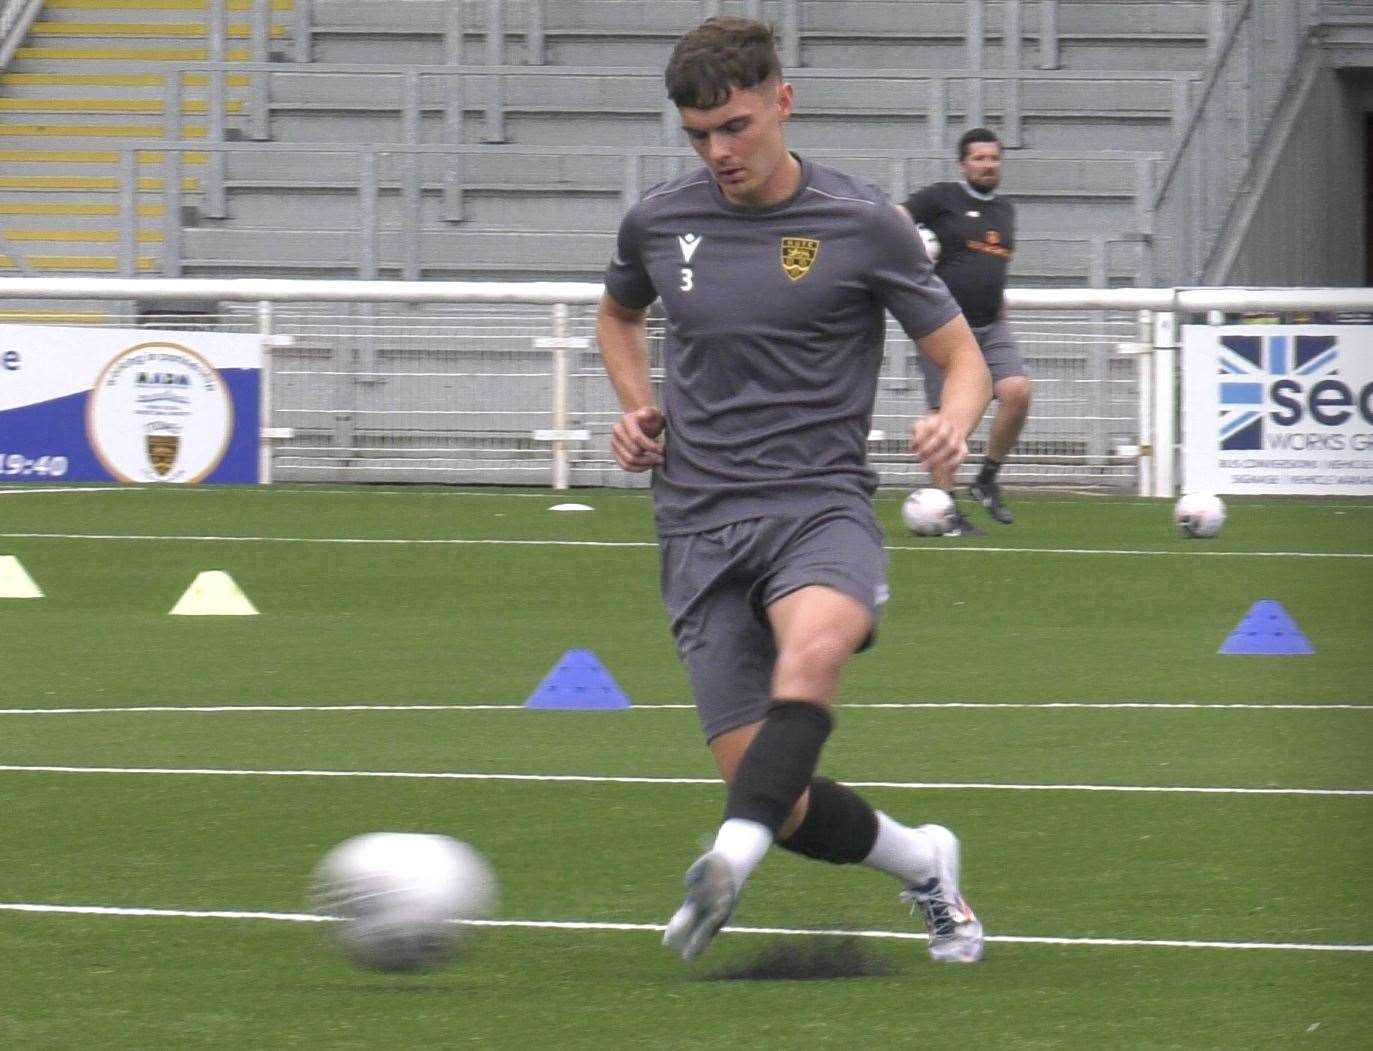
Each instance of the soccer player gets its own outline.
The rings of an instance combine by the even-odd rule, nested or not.
[[[1004,298],[1008,267],[1014,251],[1014,207],[994,193],[1001,180],[1002,148],[995,134],[985,127],[968,130],[958,141],[961,182],[937,182],[908,197],[903,206],[917,224],[933,232],[941,248],[935,270],[961,307],[989,367],[998,408],[993,420],[984,460],[969,492],[999,524],[1012,524],[1014,515],[1004,502],[997,478],[1002,464],[1015,445],[1028,416],[1031,399],[1031,384],[1006,317]],[[938,362],[921,352],[918,359],[924,379],[928,406],[939,411],[945,375]],[[933,483],[954,494],[954,472],[941,465],[931,468]],[[948,535],[981,533],[959,511],[956,530]]]
[[[842,669],[850,656],[870,643],[887,590],[882,536],[870,503],[876,480],[864,460],[888,309],[946,374],[942,408],[912,425],[911,448],[930,468],[952,471],[966,454],[966,438],[990,399],[990,377],[960,311],[918,247],[908,219],[874,186],[789,153],[783,132],[794,105],[767,25],[722,15],[708,20],[679,40],[666,71],[667,90],[703,167],[650,189],[623,219],[598,312],[600,353],[624,411],[611,434],[614,458],[628,472],[653,471],[662,592],[709,748],[728,787],[724,818],[713,845],[686,873],[687,899],[667,924],[664,941],[689,961],[700,954],[729,917],[749,875],[773,844],[828,863],[863,863],[894,875],[925,919],[935,960],[974,961],[982,954],[982,927],[959,893],[959,840],[942,825],[908,827],[877,811],[849,787],[815,775]],[[644,312],[659,299],[668,319],[661,403],[653,396],[648,360]]]

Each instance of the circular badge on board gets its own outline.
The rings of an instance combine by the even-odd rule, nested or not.
[[[234,418],[232,400],[224,378],[205,358],[185,346],[168,342],[148,342],[122,351],[104,367],[87,400],[86,423],[89,442],[100,462],[113,477],[122,482],[196,483],[211,474],[223,459],[232,437]]]

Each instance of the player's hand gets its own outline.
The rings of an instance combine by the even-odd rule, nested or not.
[[[968,449],[965,439],[951,422],[935,413],[917,420],[912,426],[909,448],[928,472],[944,470],[953,473],[968,455]]]
[[[647,406],[622,415],[613,428],[611,442],[612,453],[620,467],[629,472],[640,473],[663,463],[663,444],[660,438],[665,426],[665,416],[657,406]]]

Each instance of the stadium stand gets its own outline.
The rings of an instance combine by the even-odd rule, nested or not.
[[[1180,158],[1211,88],[1219,59],[1252,45],[1233,40],[1242,23],[1276,19],[1268,0],[810,0],[803,2],[504,0],[6,0],[5,9],[37,11],[0,77],[0,269],[47,273],[278,274],[340,276],[594,278],[619,215],[642,189],[677,169],[686,153],[661,93],[660,67],[675,36],[713,10],[759,13],[778,24],[801,100],[790,138],[799,148],[874,177],[894,195],[954,172],[949,150],[963,127],[984,122],[998,129],[1011,149],[1004,192],[1019,206],[1024,245],[1014,273],[1017,284],[1125,284],[1174,279],[1220,231],[1155,252],[1156,209],[1177,204]],[[1359,5],[1300,0],[1326,31],[1357,35],[1370,19]],[[1225,217],[1227,201],[1208,201],[1205,224]],[[1296,65],[1296,51],[1279,57],[1278,81]]]

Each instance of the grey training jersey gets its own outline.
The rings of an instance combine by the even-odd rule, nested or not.
[[[662,405],[667,421],[665,458],[654,477],[656,522],[661,535],[694,532],[764,515],[798,515],[872,496],[876,477],[866,464],[866,443],[883,352],[885,306],[914,340],[925,336],[958,315],[960,309],[931,269],[910,222],[873,183],[802,160],[801,186],[789,200],[758,210],[728,203],[705,168],[652,188],[623,218],[605,289],[619,304],[639,310],[661,297],[667,320]]]

